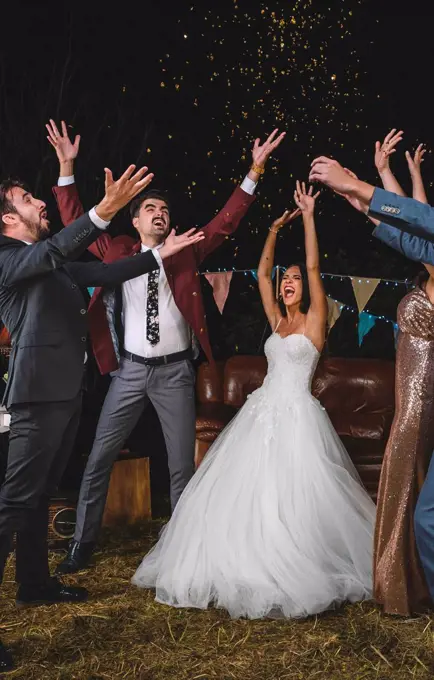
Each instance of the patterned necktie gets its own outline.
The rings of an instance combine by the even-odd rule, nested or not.
[[[147,320],[146,327],[146,337],[149,343],[153,346],[159,343],[160,339],[159,326],[158,288],[159,278],[159,269],[148,273],[147,303],[146,308],[146,316]]]

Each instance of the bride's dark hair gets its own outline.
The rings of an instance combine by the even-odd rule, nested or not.
[[[302,297],[300,305],[300,312],[306,315],[310,307],[311,302],[309,285],[306,264],[297,262],[291,264],[287,267],[285,267],[285,271],[291,267],[297,267],[300,269],[302,284]],[[285,315],[286,313],[286,308],[281,299],[279,294],[279,303],[282,314]]]

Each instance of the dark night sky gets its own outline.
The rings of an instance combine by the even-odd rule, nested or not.
[[[373,161],[373,143],[393,126],[403,127],[408,144],[403,144],[393,166],[409,189],[403,151],[422,141],[433,148],[429,82],[433,54],[432,17],[401,15],[377,16],[379,3],[354,1],[328,2],[242,0],[184,1],[169,4],[161,2],[116,3],[111,11],[108,3],[43,3],[15,3],[3,9],[1,47],[0,143],[0,172],[25,177],[43,198],[50,197],[50,186],[57,176],[56,163],[43,131],[48,117],[65,118],[84,137],[76,172],[86,206],[91,206],[102,193],[102,169],[106,164],[118,173],[131,162],[149,165],[156,175],[153,186],[170,190],[176,222],[185,228],[205,223],[229,196],[234,179],[240,180],[248,169],[250,156],[243,157],[255,136],[263,136],[276,125],[287,130],[287,138],[263,179],[259,200],[235,236],[206,264],[210,267],[256,267],[271,216],[277,216],[289,203],[295,178],[305,179],[311,159],[320,154],[332,154],[362,177],[377,183]],[[348,205],[324,192],[317,222],[324,270],[402,278],[414,272],[414,266],[371,239],[369,226]],[[285,263],[303,242],[301,224],[280,240],[278,262]],[[429,193],[434,164],[429,155],[424,167]],[[347,252],[336,258],[338,246]],[[125,219],[117,228],[126,231]]]

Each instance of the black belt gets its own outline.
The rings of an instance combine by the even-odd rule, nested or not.
[[[185,350],[167,355],[147,358],[134,354],[125,350],[121,352],[122,356],[130,361],[150,366],[164,365],[193,358],[192,348]]]

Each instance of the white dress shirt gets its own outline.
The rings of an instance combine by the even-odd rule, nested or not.
[[[146,337],[147,316],[146,311],[148,279],[148,274],[143,275],[122,284],[123,309],[124,343],[125,350],[146,358],[162,356],[186,350],[191,346],[191,335],[190,328],[176,304],[157,248],[151,250],[160,264],[158,286],[159,333],[160,341],[155,345],[151,345]],[[140,252],[145,252],[150,249],[142,244]]]
[[[148,273],[122,283],[124,341],[125,350],[145,358],[158,357],[186,350],[191,346],[192,338],[191,329],[176,304],[158,250],[161,246],[151,249],[160,266],[158,286],[159,328],[160,341],[155,345],[151,345],[146,337],[146,319]],[[241,189],[253,196],[257,184],[246,176],[241,185]],[[74,176],[59,178],[58,185],[64,186],[74,183]],[[142,244],[141,251],[145,252],[150,249]]]

